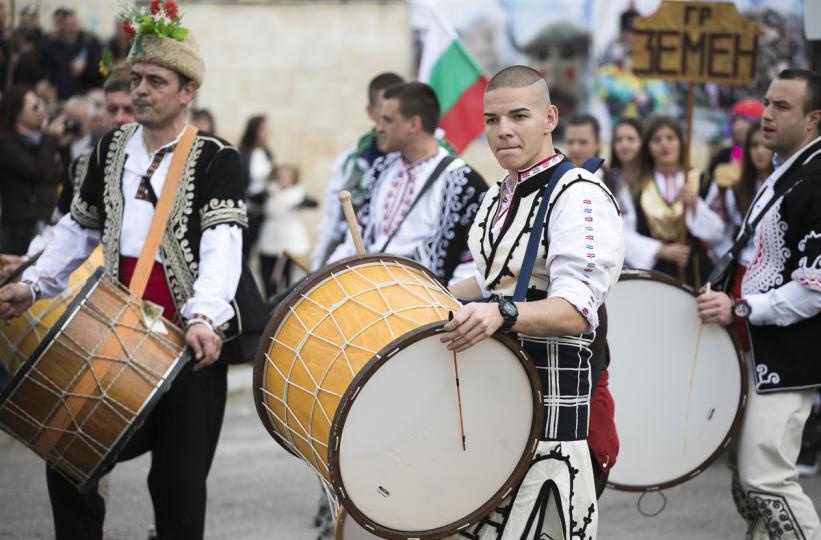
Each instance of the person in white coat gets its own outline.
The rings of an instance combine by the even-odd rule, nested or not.
[[[299,169],[291,164],[277,167],[273,180],[268,183],[267,200],[264,206],[264,219],[258,239],[258,248],[266,295],[270,298],[289,286],[292,263],[291,259],[283,253],[287,250],[290,256],[299,257],[307,255],[311,249],[308,233],[300,212],[302,209],[317,206],[317,202],[308,196],[303,186],[299,184]]]

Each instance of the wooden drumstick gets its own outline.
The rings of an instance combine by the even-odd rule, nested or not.
[[[459,420],[460,424],[460,432],[463,450],[466,451],[466,439],[464,429],[463,416],[461,398],[460,383],[458,369],[458,364],[456,352],[457,351],[453,350],[453,361],[454,365],[457,399]],[[448,311],[448,319],[450,322],[453,318],[453,311]]]
[[[349,228],[353,239],[357,254],[362,255],[366,253],[363,241],[352,205],[350,192],[343,190],[339,192],[338,197],[341,205]]]
[[[309,268],[307,267],[295,257],[287,250],[283,250],[283,256],[292,261],[294,265],[298,267],[302,271],[307,274],[311,274]]]

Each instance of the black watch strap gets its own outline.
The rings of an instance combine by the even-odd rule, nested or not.
[[[516,323],[518,318],[518,310],[514,302],[504,298],[500,298],[498,302],[498,307],[503,319],[503,323],[499,330],[506,332],[510,332],[512,328]]]

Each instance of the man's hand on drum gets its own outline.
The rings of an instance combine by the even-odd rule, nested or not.
[[[464,305],[454,314],[453,319],[444,326],[445,333],[440,337],[440,341],[447,344],[448,350],[453,350],[457,352],[461,352],[492,335],[504,322],[498,306],[495,302],[478,302]]]
[[[733,322],[733,301],[726,293],[701,289],[702,290],[697,299],[697,306],[699,315],[703,322],[710,324],[712,323],[726,326]]]
[[[212,364],[218,359],[221,351],[222,342],[219,336],[211,329],[210,325],[202,323],[197,323],[189,325],[185,333],[185,340],[187,345],[193,350],[195,358],[195,365],[194,370],[196,371]]]
[[[5,286],[0,289],[0,320],[4,321],[8,324],[14,318],[21,314],[32,305],[32,294],[31,290],[27,285],[16,283]]]

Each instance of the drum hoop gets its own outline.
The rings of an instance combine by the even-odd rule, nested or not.
[[[377,353],[354,377],[341,399],[331,426],[328,454],[331,482],[337,495],[338,499],[349,515],[365,528],[381,537],[398,540],[421,537],[429,539],[445,537],[455,533],[462,527],[484,517],[497,507],[512,490],[521,482],[530,466],[538,445],[543,418],[542,391],[539,377],[532,361],[516,340],[506,334],[498,332],[491,336],[508,348],[521,363],[533,388],[533,407],[534,413],[528,438],[531,442],[524,450],[510,477],[485,504],[467,516],[445,526],[424,531],[403,531],[386,528],[370,520],[361,512],[347,495],[341,475],[339,459],[339,441],[346,418],[360,390],[380,367],[402,349],[424,338],[445,332],[443,327],[448,321],[441,321],[421,326],[394,340]]]
[[[98,266],[55,324],[48,331],[45,337],[25,363],[20,366],[0,396],[0,410],[34,365],[52,344],[56,337],[72,319],[77,311],[104,277],[105,269]],[[159,399],[147,400],[135,416],[133,420],[119,436],[100,463],[95,467],[84,482],[79,483],[60,468],[53,468],[82,493],[86,493],[108,470],[109,466],[116,462],[116,457],[134,433],[140,426],[156,405]],[[191,352],[188,347],[184,347],[182,352],[174,361],[163,382],[150,396],[163,395],[191,357]],[[16,439],[21,440],[11,430],[7,430],[5,424],[0,422],[0,427]],[[26,441],[20,441],[32,448]]]
[[[269,343],[274,334],[290,311],[290,306],[307,290],[311,289],[328,278],[333,273],[350,267],[352,263],[389,262],[398,262],[421,271],[433,280],[438,281],[437,276],[427,268],[413,260],[392,255],[354,255],[327,265],[305,277],[295,285],[292,291],[283,298],[274,310],[268,323],[262,333],[254,361],[252,381],[253,398],[258,415],[263,425],[276,443],[289,453],[302,460],[302,458],[281,435],[277,433],[265,407],[265,396],[263,389],[266,365],[266,357]]]
[[[739,401],[733,421],[727,434],[718,447],[701,464],[691,471],[671,480],[661,483],[644,485],[622,484],[608,481],[607,486],[621,491],[636,492],[658,491],[681,484],[695,477],[711,466],[721,455],[738,433],[746,406],[748,390],[748,383],[744,358],[740,350],[738,339],[729,327],[723,327],[733,343],[741,380]],[[653,270],[633,269],[624,269],[619,277],[619,281],[631,281],[635,280],[656,281],[677,287],[695,297],[699,294],[693,287],[682,283],[667,275]]]

